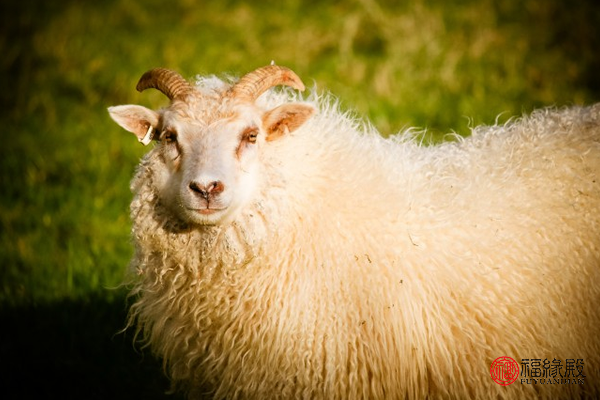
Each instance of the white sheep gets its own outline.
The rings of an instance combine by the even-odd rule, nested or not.
[[[333,99],[315,94],[303,102],[292,90],[269,91],[278,84],[304,89],[299,77],[284,67],[268,66],[247,74],[236,85],[214,78],[201,78],[194,87],[172,70],[156,69],[144,74],[137,89],[158,88],[172,100],[170,106],[157,112],[135,105],[110,107],[112,119],[143,141],[159,143],[144,157],[131,184],[135,196],[131,206],[135,252],[132,264],[138,271],[130,317],[154,352],[163,359],[174,386],[194,397],[267,399],[272,398],[336,399],[596,397],[600,396],[600,106],[542,110],[504,125],[475,128],[471,137],[428,147],[420,146],[407,133],[386,139],[338,109]],[[518,361],[522,373],[515,382],[504,387],[492,380],[492,362],[503,355]],[[562,369],[541,368],[543,379],[522,368],[535,359],[561,362]]]

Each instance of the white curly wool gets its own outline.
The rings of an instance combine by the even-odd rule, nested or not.
[[[299,129],[260,148],[260,180],[254,198],[227,223],[214,226],[191,225],[177,219],[160,199],[154,183],[164,173],[159,144],[144,157],[133,181],[131,213],[136,252],[131,264],[137,272],[131,318],[152,350],[163,359],[175,388],[187,391],[192,398],[292,399],[545,398],[599,397],[600,390],[600,106],[542,110],[500,126],[474,128],[472,137],[429,147],[419,146],[407,133],[386,140],[338,109],[334,100],[313,95],[307,101],[319,111]],[[490,364],[501,355],[521,359],[583,359],[585,384],[516,383],[504,387],[490,377]],[[298,98],[286,91],[262,95],[257,104],[265,110]],[[208,91],[228,88],[210,78]]]

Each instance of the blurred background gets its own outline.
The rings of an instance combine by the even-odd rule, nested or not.
[[[137,93],[134,86],[143,72],[155,66],[166,66],[192,79],[196,74],[242,74],[273,61],[294,69],[308,86],[339,96],[342,107],[370,121],[386,136],[412,126],[426,129],[425,141],[439,142],[448,131],[468,136],[470,125],[501,123],[538,107],[589,104],[600,101],[600,9],[595,0],[418,0],[402,2],[387,0],[264,0],[260,1],[138,0],[19,0],[0,3],[1,88],[0,213],[0,397],[86,398],[179,398],[165,395],[169,383],[161,374],[161,365],[144,349],[134,346],[131,332],[120,333],[126,322],[127,288],[122,285],[132,251],[129,235],[129,180],[145,148],[108,118],[107,106],[134,103],[156,108],[168,103],[158,91]]]

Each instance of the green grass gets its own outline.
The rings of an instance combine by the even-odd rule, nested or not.
[[[411,1],[398,5],[390,0],[259,1],[256,5],[239,1],[200,2],[193,0],[170,1],[112,0],[96,2],[50,0],[43,2],[3,2],[0,8],[2,132],[0,151],[0,312],[15,328],[13,336],[3,336],[0,359],[30,357],[37,348],[57,348],[43,353],[45,362],[58,358],[68,363],[62,366],[68,374],[87,363],[128,374],[141,361],[129,346],[127,362],[114,351],[99,352],[78,358],[74,344],[90,346],[101,337],[116,345],[111,335],[123,326],[126,288],[120,288],[132,250],[129,240],[129,178],[145,149],[109,119],[106,106],[128,103],[157,107],[166,103],[160,92],[137,93],[133,87],[143,72],[154,66],[168,66],[187,76],[210,73],[242,74],[272,61],[293,68],[310,87],[314,83],[340,97],[343,107],[367,118],[386,136],[410,125],[427,129],[427,137],[437,142],[450,131],[468,135],[470,125],[491,124],[542,106],[584,104],[600,101],[600,8],[592,1],[511,0]],[[57,342],[58,331],[78,338],[72,342]],[[30,325],[43,330],[36,335],[21,335]],[[137,388],[136,384],[118,381],[114,384]],[[150,388],[155,388],[155,375],[149,374]],[[72,389],[61,397],[77,397]]]

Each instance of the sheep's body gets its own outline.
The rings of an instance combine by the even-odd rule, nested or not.
[[[133,181],[132,219],[136,253],[132,264],[141,274],[134,290],[139,296],[131,311],[152,349],[163,358],[175,385],[197,397],[346,399],[373,398],[519,398],[536,394],[546,398],[600,395],[600,106],[541,111],[503,126],[477,128],[471,138],[424,148],[407,138],[384,139],[339,112],[329,100],[312,99],[319,112],[297,131],[261,150],[261,178],[254,201],[226,225],[196,226],[178,222],[159,200],[155,187],[158,149],[146,155]],[[520,359],[584,359],[585,384],[515,383],[504,388],[490,378],[490,364],[501,355]],[[258,101],[267,108],[289,101],[287,94],[267,94]]]

